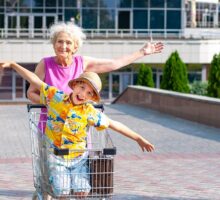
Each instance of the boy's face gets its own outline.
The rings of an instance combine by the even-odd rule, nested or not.
[[[72,87],[73,91],[71,96],[71,100],[74,105],[77,105],[85,103],[89,101],[93,100],[94,96],[95,98],[95,93],[92,87],[88,84],[84,82],[76,82],[76,83],[72,85]]]

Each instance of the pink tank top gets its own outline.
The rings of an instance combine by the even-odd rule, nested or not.
[[[44,58],[45,73],[45,77],[44,82],[51,86],[54,86],[63,91],[67,94],[70,94],[72,90],[69,88],[68,83],[71,80],[79,77],[83,72],[83,60],[82,56],[75,56],[71,65],[66,67],[59,66],[55,61],[55,57],[48,57]],[[40,121],[38,125],[39,129],[43,132],[44,132],[46,124],[47,117],[46,112],[47,114],[47,109],[42,109],[40,117]]]
[[[81,56],[75,56],[74,58],[73,56],[73,61],[71,65],[66,67],[59,66],[55,61],[55,58],[53,57],[48,57],[44,58],[45,70],[45,78],[44,82],[48,84],[49,85],[54,86],[68,94],[72,93],[71,92],[71,90],[68,85],[68,82],[73,79],[78,78],[83,72],[83,60]]]

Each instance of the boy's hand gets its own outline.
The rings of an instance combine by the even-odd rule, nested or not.
[[[142,137],[140,137],[137,141],[143,152],[146,150],[146,151],[150,152],[154,150],[154,145],[153,145],[145,139]]]
[[[163,49],[164,48],[163,43],[160,42],[156,43],[149,42],[145,44],[140,50],[143,54],[144,56],[147,55],[148,55],[156,53],[160,53]]]
[[[12,63],[10,62],[5,61],[5,62],[0,61],[0,69],[9,68],[10,67]]]

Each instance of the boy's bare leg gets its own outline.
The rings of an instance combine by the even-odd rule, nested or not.
[[[45,200],[52,200],[52,197],[49,195],[45,194],[44,197]]]

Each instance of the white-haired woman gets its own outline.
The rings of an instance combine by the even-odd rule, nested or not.
[[[68,85],[69,80],[76,78],[85,71],[90,71],[98,73],[101,73],[113,71],[125,66],[144,56],[156,53],[160,53],[163,49],[163,45],[161,42],[153,44],[154,43],[147,43],[139,50],[131,54],[127,55],[114,59],[103,59],[95,58],[84,56],[76,56],[75,54],[81,46],[86,35],[82,32],[81,28],[74,24],[70,23],[59,22],[51,26],[50,32],[51,36],[51,40],[55,52],[55,56],[47,57],[42,59],[36,67],[35,72],[41,80],[45,81],[47,84],[55,86],[60,89],[66,92],[66,93],[70,93],[71,91]],[[27,95],[30,100],[35,103],[39,103],[40,101],[39,92],[31,85],[27,91]]]

